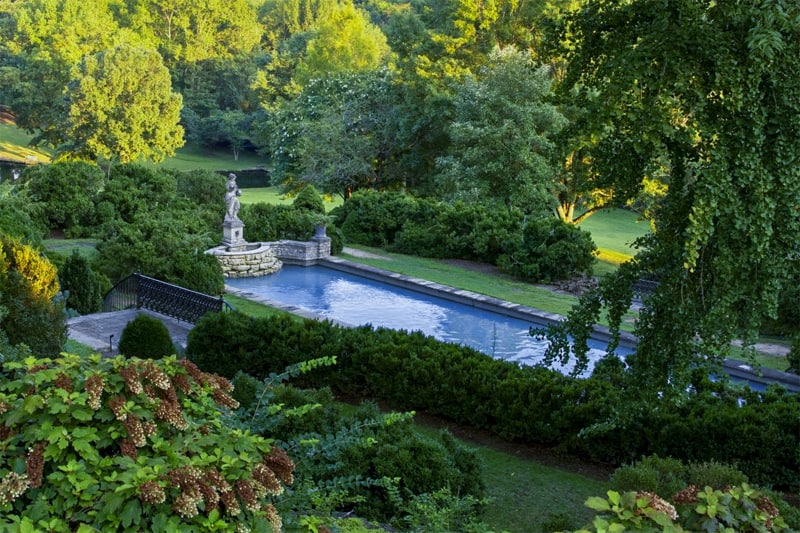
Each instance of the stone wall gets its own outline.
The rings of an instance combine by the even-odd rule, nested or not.
[[[330,257],[331,253],[331,239],[327,237],[315,237],[308,241],[301,241],[283,240],[264,244],[270,246],[273,250],[276,256],[285,264],[308,266],[315,264],[322,258]]]
[[[331,257],[331,239],[324,236],[317,236],[308,241],[299,241],[285,240],[273,242],[255,243],[249,243],[239,246],[220,245],[205,252],[217,257],[221,264],[224,276],[228,278],[254,277],[270,274],[280,270],[283,264],[307,266],[315,264],[322,258]]]
[[[282,263],[268,243],[262,243],[254,247],[247,247],[241,250],[230,251],[227,246],[219,246],[206,252],[217,257],[222,267],[224,276],[228,278],[255,277],[270,274],[280,270]]]

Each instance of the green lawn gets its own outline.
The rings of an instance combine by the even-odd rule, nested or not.
[[[0,122],[0,159],[24,162],[34,161],[43,162],[49,162],[52,154],[48,151],[28,146],[32,136],[17,128],[12,124],[4,123]]]
[[[294,198],[281,193],[279,187],[261,187],[259,188],[243,188],[240,200],[242,204],[266,203],[271,204],[288,205],[293,202]],[[342,204],[342,198],[339,196],[323,196],[325,206],[328,211]]]

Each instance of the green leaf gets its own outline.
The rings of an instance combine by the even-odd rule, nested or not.
[[[93,416],[93,412],[90,410],[82,407],[78,407],[72,410],[72,415],[76,420],[83,421],[87,421],[91,420]]]
[[[608,501],[601,497],[593,496],[586,499],[585,505],[590,508],[597,511],[609,511],[611,508]]]
[[[137,498],[127,502],[120,515],[120,518],[124,527],[129,527],[133,524],[138,524],[141,517],[141,507]]]
[[[39,394],[35,394],[27,397],[23,400],[22,408],[25,413],[31,414],[37,410],[44,406],[44,400]]]

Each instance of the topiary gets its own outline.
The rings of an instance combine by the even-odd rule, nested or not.
[[[308,211],[314,213],[325,214],[325,209],[324,202],[321,196],[313,185],[308,184],[299,191],[292,204],[295,209],[302,211]]]
[[[124,327],[118,347],[121,354],[134,357],[157,359],[175,354],[175,348],[167,328],[159,319],[143,313],[138,315]]]
[[[281,531],[281,519],[274,505],[287,484],[292,483],[294,464],[284,452],[272,445],[272,441],[224,424],[225,413],[239,406],[229,394],[232,388],[229,380],[200,371],[192,362],[171,357],[159,361],[64,354],[56,360],[32,358],[3,365],[8,378],[0,383],[0,410],[3,414],[0,437],[0,530],[68,532],[112,531],[123,532],[154,531]]]

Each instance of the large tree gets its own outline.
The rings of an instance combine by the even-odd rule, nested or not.
[[[0,100],[13,108],[18,126],[37,135],[33,142],[55,143],[63,130],[61,119],[65,111],[63,96],[72,69],[84,55],[98,52],[112,46],[118,37],[118,26],[106,0],[29,0],[18,5],[4,24],[0,25],[3,54],[0,58]]]
[[[598,139],[594,154],[598,172],[613,180],[617,194],[629,198],[639,193],[647,177],[663,170],[668,181],[668,192],[655,217],[655,231],[640,254],[571,313],[569,330],[576,332],[596,320],[602,304],[610,305],[612,324],[618,328],[622,309],[631,302],[630,282],[645,273],[661,281],[655,293],[646,299],[636,330],[640,340],[636,356],[629,360],[640,387],[649,390],[685,390],[691,369],[725,355],[733,337],[753,341],[763,317],[775,314],[778,295],[798,271],[797,243],[800,237],[800,88],[795,76],[800,69],[800,4],[786,0],[757,0],[750,2],[718,2],[711,0],[601,0],[589,3],[574,19],[570,30],[578,45],[569,57],[569,73],[563,89],[579,96],[593,118],[591,131]]]
[[[384,173],[391,151],[388,119],[392,112],[391,75],[385,71],[331,75],[311,81],[299,96],[274,115],[272,151],[273,175],[276,180],[294,187],[310,183],[323,192],[340,195],[347,198],[357,189],[391,187]]]
[[[452,142],[451,153],[439,160],[443,178],[457,194],[466,191],[478,191],[482,197],[495,200],[509,208],[518,208],[527,213],[541,213],[554,204],[550,195],[555,183],[554,148],[551,138],[567,121],[547,99],[550,93],[552,80],[547,69],[538,67],[529,53],[508,47],[495,50],[490,56],[490,64],[482,68],[477,77],[469,77],[458,91],[455,100],[455,117],[449,129]]]
[[[65,120],[64,143],[60,148],[61,153],[92,160],[103,158],[113,161],[128,162],[143,158],[159,161],[183,145],[183,129],[179,124],[181,104],[181,95],[172,92],[170,76],[157,51],[122,45],[112,49],[85,57],[70,85],[68,96],[68,115]]]

